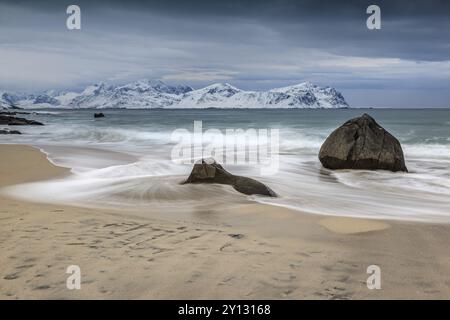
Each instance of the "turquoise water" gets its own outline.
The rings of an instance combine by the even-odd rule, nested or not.
[[[54,194],[54,201],[85,201],[92,204],[117,205],[120,194],[122,205],[176,205],[177,201],[191,199],[193,207],[200,201],[222,202],[226,199],[240,199],[244,197],[225,187],[200,186],[198,193],[191,193],[177,185],[189,172],[192,164],[172,162],[171,152],[176,144],[171,138],[174,130],[185,129],[192,132],[194,121],[202,121],[203,130],[217,129],[224,133],[226,129],[279,129],[278,171],[272,175],[262,175],[259,165],[225,163],[226,168],[234,173],[252,176],[265,182],[281,196],[277,199],[249,198],[253,200],[319,214],[427,221],[450,222],[450,110],[444,109],[416,110],[394,109],[291,110],[210,110],[102,110],[107,117],[99,120],[93,118],[94,110],[38,110],[39,114],[26,116],[46,123],[44,127],[20,127],[24,134],[20,136],[0,136],[0,143],[27,143],[39,146],[56,162],[72,167],[77,179],[37,187],[28,185],[21,192],[36,198],[42,197],[39,189]],[[365,112],[369,113],[380,124],[400,140],[403,148],[409,173],[395,173],[380,171],[330,171],[322,168],[317,156],[321,144],[332,131],[347,120]],[[93,149],[120,152],[112,156],[99,155]],[[249,140],[249,145],[256,146],[261,142]],[[199,197],[206,193],[211,192],[209,197]]]

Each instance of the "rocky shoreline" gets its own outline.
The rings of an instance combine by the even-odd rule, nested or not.
[[[29,125],[44,125],[44,124],[38,121],[26,119],[27,118],[16,117],[17,114],[31,114],[27,112],[11,111],[0,111],[0,125],[16,126]],[[12,130],[5,128],[4,129],[0,129],[0,134],[4,135],[7,134],[21,134],[21,132],[17,130]]]
[[[33,120],[7,115],[0,114],[0,124],[3,125],[44,125],[43,123]]]

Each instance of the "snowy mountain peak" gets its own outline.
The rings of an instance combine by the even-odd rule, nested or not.
[[[198,92],[203,91],[208,94],[220,94],[226,96],[230,96],[242,91],[242,90],[239,89],[227,83],[215,83],[213,84],[208,86],[202,89],[197,90]]]
[[[284,87],[272,89],[272,90],[269,91],[276,92],[284,92],[303,91],[309,91],[317,89],[319,87],[309,82],[304,82],[302,83],[301,83]],[[324,89],[326,88],[321,88]]]
[[[222,90],[226,90],[233,89],[231,90],[241,91],[241,90],[235,87],[228,83],[215,83],[203,88],[206,89],[213,89]]]
[[[153,91],[161,93],[174,94],[179,95],[177,94],[182,94],[193,90],[191,87],[182,85],[174,86],[168,85],[163,82],[159,80],[152,80],[142,79],[137,81],[136,81],[129,84],[118,87],[119,90],[128,90],[135,91],[143,93],[144,92]]]
[[[88,95],[93,94],[97,95],[107,90],[108,89],[107,85],[103,82],[99,82],[99,83],[89,86],[84,89],[82,93],[84,95]]]

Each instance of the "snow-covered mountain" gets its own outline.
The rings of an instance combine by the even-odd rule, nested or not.
[[[8,109],[15,106],[16,102],[27,99],[27,95],[19,94],[15,93],[13,94],[5,92],[1,92],[3,93],[0,93],[0,109]]]
[[[7,109],[11,107],[12,106],[8,103],[0,96],[0,110]]]
[[[1,99],[7,104],[27,108],[46,108],[50,107],[65,108],[344,108],[349,107],[342,94],[330,87],[320,87],[307,82],[296,85],[264,91],[244,91],[226,83],[218,83],[199,89],[195,90],[188,86],[172,86],[159,81],[140,80],[129,84],[117,86],[100,83],[85,88],[81,93],[71,92],[59,92],[49,91],[35,95],[23,95],[3,94]]]
[[[193,90],[190,86],[171,86],[159,81],[140,80],[123,86],[109,86],[103,83],[87,87],[81,94],[73,98],[68,104],[70,107],[79,108],[160,108],[169,107],[178,102],[183,94]]]
[[[234,87],[229,84],[214,84],[199,90],[194,90],[184,94],[181,100],[177,105],[178,108],[204,108],[213,107],[226,108],[230,107],[237,108],[338,108],[349,107],[342,95],[334,89],[328,87],[322,88],[307,82],[296,85],[274,89],[267,91],[244,91]]]

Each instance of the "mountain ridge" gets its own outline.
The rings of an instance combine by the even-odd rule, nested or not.
[[[0,107],[16,106],[23,108],[94,108],[98,109],[109,108],[149,109],[154,108],[252,108],[349,108],[342,94],[332,87],[320,87],[309,82],[304,82],[299,84],[262,91],[248,91],[237,88],[228,83],[214,83],[203,88],[195,89],[186,85],[170,85],[158,80],[141,79],[124,85],[113,85],[102,82],[88,86],[80,92],[50,90],[36,94],[6,93],[0,94]]]

